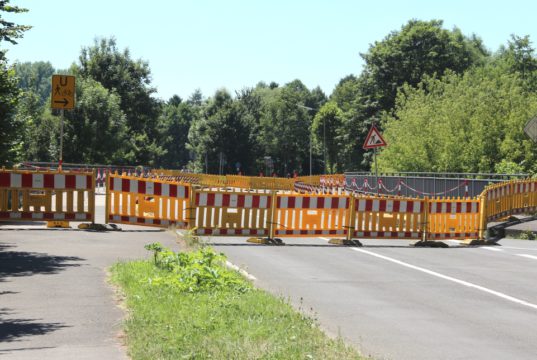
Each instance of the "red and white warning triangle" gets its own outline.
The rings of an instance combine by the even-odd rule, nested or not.
[[[367,136],[363,146],[364,149],[369,149],[379,147],[387,146],[386,142],[381,135],[379,131],[375,126],[376,125],[372,125]]]

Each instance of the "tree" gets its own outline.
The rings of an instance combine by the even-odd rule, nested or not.
[[[181,168],[187,165],[190,159],[189,152],[186,147],[188,140],[188,135],[191,125],[197,118],[197,112],[190,103],[180,102],[176,97],[172,97],[168,103],[163,108],[162,118],[161,122],[164,128],[162,132],[162,139],[161,143],[165,153],[160,160],[160,166],[167,168]]]
[[[66,162],[78,162],[94,164],[103,164],[108,163],[125,164],[125,153],[128,148],[125,124],[125,116],[120,107],[120,99],[117,94],[108,90],[95,80],[91,79],[80,79],[77,83],[77,103],[74,110],[65,113],[64,142],[64,158]]]
[[[158,131],[160,127],[158,122],[160,105],[151,95],[156,91],[151,86],[151,76],[148,63],[141,60],[132,60],[128,48],[120,52],[117,48],[115,38],[96,40],[93,46],[82,49],[79,61],[78,74],[85,78],[90,78],[100,83],[108,90],[119,95],[121,111],[126,115],[126,123],[130,138],[131,150],[124,155],[127,162],[139,164],[155,164],[156,159],[163,155],[163,151],[158,142],[160,135]]]
[[[325,163],[325,172],[330,173],[339,172],[343,169],[342,163],[338,157],[338,151],[343,144],[342,130],[343,118],[343,112],[339,108],[335,102],[329,102],[323,105],[313,120],[312,131],[318,144],[322,145],[323,159]]]
[[[365,62],[364,76],[370,77],[373,82],[373,94],[379,103],[379,110],[390,110],[394,105],[398,88],[406,83],[415,87],[422,79],[423,75],[443,75],[447,69],[460,74],[473,65],[482,63],[484,57],[488,55],[482,44],[480,39],[475,36],[467,39],[457,27],[451,31],[442,28],[443,22],[439,20],[424,21],[416,20],[411,20],[398,31],[392,32],[381,41],[371,45],[368,52],[361,55]]]
[[[16,160],[21,150],[22,123],[14,117],[17,104],[20,97],[20,91],[17,86],[17,81],[14,70],[8,66],[5,56],[5,50],[0,49],[0,165],[7,165]],[[30,26],[20,25],[7,21],[2,17],[2,13],[19,13],[28,11],[18,7],[9,5],[9,0],[0,0],[0,45],[3,40],[17,45],[16,39],[21,38],[26,30],[30,29]]]
[[[257,143],[262,144],[262,156],[271,156],[275,164],[275,170],[279,175],[284,176],[293,172],[306,173],[309,166],[309,152],[312,115],[304,106],[314,109],[311,105],[318,105],[312,100],[310,92],[301,81],[295,80],[282,87],[271,89],[266,89],[262,116],[260,120],[260,128]],[[319,171],[319,165],[315,169]]]
[[[0,59],[0,165],[5,166],[16,160],[21,150],[20,143],[21,145],[23,122],[14,117],[17,104],[20,97],[20,91],[17,86],[17,80],[14,73],[14,70],[9,68],[5,60]]]
[[[384,136],[388,144],[379,157],[379,167],[384,171],[493,172],[514,165],[527,171],[536,172],[535,160],[537,153],[537,146],[523,133],[524,123],[537,113],[537,94],[528,92],[517,74],[510,74],[500,67],[491,65],[467,71],[463,76],[448,71],[443,78],[427,78],[416,88],[405,85],[397,100],[397,106],[393,116],[386,116],[384,126]]]
[[[27,12],[27,9],[15,6],[9,5],[10,0],[0,0],[0,42],[5,41],[9,42],[12,44],[17,44],[16,39],[22,38],[25,31],[31,29],[31,26],[23,25],[19,25],[12,22],[6,20],[1,16],[2,12],[9,13],[20,13]],[[6,52],[0,49],[0,59],[3,59]]]
[[[513,34],[508,42],[507,48],[501,47],[495,60],[496,65],[508,67],[507,68],[509,72],[518,74],[524,82],[529,91],[537,91],[537,59],[534,54],[535,50],[528,35],[521,37]]]
[[[44,105],[49,100],[51,92],[51,78],[55,71],[52,65],[48,62],[39,61],[37,62],[28,62],[15,64],[15,71],[19,81],[19,87],[26,93],[30,92],[36,95],[38,98],[40,105]]]
[[[218,173],[221,158],[227,161],[226,172],[234,172],[234,163],[240,163],[243,172],[250,172],[252,161],[251,155],[252,145],[250,133],[248,126],[249,121],[247,112],[240,102],[234,101],[227,90],[221,89],[216,92],[213,98],[208,101],[203,117],[193,122],[189,132],[187,148],[194,154],[195,158],[191,164],[194,169],[201,170],[207,167],[208,173]]]

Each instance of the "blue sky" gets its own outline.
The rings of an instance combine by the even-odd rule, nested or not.
[[[175,94],[186,98],[198,87],[206,97],[212,95],[216,89],[224,87],[231,91],[253,86],[260,81],[274,81],[283,84],[298,78],[309,88],[320,86],[328,96],[339,80],[349,74],[360,74],[363,64],[359,54],[367,51],[370,44],[381,39],[413,18],[424,20],[439,19],[444,20],[444,27],[450,29],[457,25],[466,36],[474,33],[482,38],[487,48],[494,51],[508,40],[511,34],[530,35],[530,39],[537,40],[537,2],[516,0],[506,1],[432,1],[406,1],[286,0],[175,0],[11,0],[11,4],[30,9],[28,13],[7,16],[10,21],[34,26],[16,46],[7,46],[9,61],[50,61],[55,68],[64,69],[77,60],[82,47],[91,46],[96,37],[115,37],[120,50],[128,46],[133,58],[148,60],[152,72],[153,86],[157,88],[157,96],[166,99]]]

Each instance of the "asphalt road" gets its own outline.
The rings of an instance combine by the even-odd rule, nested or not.
[[[361,248],[330,246],[325,239],[284,239],[287,245],[279,247],[249,244],[238,238],[211,238],[211,242],[220,250],[226,253],[231,261],[246,270],[257,279],[257,285],[290,300],[294,305],[312,313],[327,332],[334,336],[340,335],[364,354],[380,359],[536,359],[537,353],[537,242],[514,240],[501,240],[502,247],[459,247],[457,242],[452,242],[449,249],[408,247],[408,241],[363,241],[366,246]]]
[[[0,223],[0,359],[51,359],[104,360],[127,359],[126,352],[122,345],[120,330],[124,312],[118,307],[115,293],[107,283],[107,268],[117,261],[147,257],[149,253],[143,248],[145,244],[157,241],[177,250],[176,237],[170,231],[133,226],[121,226],[124,231],[102,233],[73,230],[46,230],[43,223]],[[98,197],[98,221],[103,222],[104,197]],[[78,223],[71,223],[75,229]]]

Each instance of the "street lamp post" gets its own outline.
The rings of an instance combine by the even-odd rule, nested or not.
[[[310,130],[309,149],[309,173],[311,177],[312,175],[312,126],[310,126]],[[301,104],[297,104],[297,106],[308,110],[310,111],[315,109]]]

